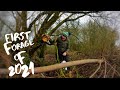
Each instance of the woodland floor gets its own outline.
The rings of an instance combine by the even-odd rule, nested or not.
[[[62,70],[62,73],[60,70],[56,70],[48,72],[42,73],[31,75],[30,75],[26,78],[91,78],[89,77],[96,78],[119,78],[120,76],[120,70],[119,65],[120,67],[119,62],[120,64],[119,57],[120,57],[119,54],[115,57],[112,57],[108,60],[106,60],[106,63],[103,63],[98,71],[94,74],[94,73],[98,67],[100,65],[96,63],[92,64],[86,64],[74,66],[70,67],[70,71],[69,69],[68,71]],[[53,54],[47,54],[46,53],[45,58],[41,65],[40,62],[36,61],[35,64],[37,67],[50,65],[55,64],[57,63],[55,57],[55,55]],[[4,67],[8,67],[9,65],[9,63],[8,63],[10,59],[7,58],[9,58],[6,54],[5,55],[3,51],[0,51],[0,68]],[[70,61],[77,60],[86,59],[90,57],[88,55],[88,57],[80,53],[76,52],[71,52],[69,53],[70,59]],[[9,76],[7,75],[0,75],[0,78],[9,78]],[[12,78],[23,78],[19,75],[16,75]],[[3,58],[4,56],[4,61],[2,60]],[[106,58],[108,59],[107,56]],[[99,57],[98,59],[100,59]]]

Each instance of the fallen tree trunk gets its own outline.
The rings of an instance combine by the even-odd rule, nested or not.
[[[34,69],[34,73],[41,73],[55,70],[67,67],[78,65],[90,63],[101,63],[105,61],[101,59],[83,59],[85,60],[80,60],[72,61],[64,63],[56,64],[47,66],[39,67],[35,67]],[[7,69],[0,69],[0,74],[9,74],[9,70]],[[31,73],[30,69],[29,72]]]
[[[56,64],[48,66],[40,67],[36,67],[35,69],[35,73],[40,73],[44,72],[51,71],[63,68],[77,65],[91,63],[99,63],[103,62],[103,60],[97,59],[85,59],[83,60],[78,60],[64,63]]]

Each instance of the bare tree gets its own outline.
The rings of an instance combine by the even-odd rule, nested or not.
[[[79,11],[81,12],[77,11],[79,12],[67,11],[43,11],[39,13],[30,24],[28,28],[28,30],[32,30],[31,29],[36,22],[40,19],[42,19],[41,21],[43,22],[41,23],[39,28],[38,31],[37,36],[40,38],[34,38],[34,41],[38,41],[35,39],[39,39],[37,40],[41,39],[41,35],[47,33],[49,30],[49,33],[47,34],[51,35],[62,25],[66,22],[74,21],[82,17],[90,14],[91,13],[99,13],[96,11]],[[43,45],[41,49],[44,49],[45,45]],[[42,51],[41,53],[43,54],[44,52],[43,51],[45,50],[40,50]],[[35,49],[33,48],[32,52],[36,52],[34,51]],[[56,24],[56,21],[57,23],[59,19],[59,23]],[[43,56],[43,55],[40,56],[44,57]],[[50,30],[48,29],[51,28]],[[34,47],[36,47],[35,45]],[[63,17],[65,18],[62,18]]]
[[[32,12],[28,11],[11,11],[9,12],[11,15],[15,20],[16,26],[15,24],[16,28],[17,29],[11,29],[13,28],[9,27],[12,31],[18,32],[25,31],[33,31],[31,32],[35,31],[32,29],[37,29],[35,30],[36,32],[36,37],[34,37],[33,42],[36,43],[37,43],[38,39],[40,42],[42,34],[49,33],[47,34],[51,35],[61,26],[66,22],[69,22],[74,21],[78,19],[87,15],[90,15],[92,13],[96,13],[96,14],[100,12],[96,11],[30,11]],[[39,56],[43,57],[44,53],[44,50],[45,44],[42,46],[41,46],[40,50],[42,55]],[[35,43],[34,46],[32,48],[32,54],[39,48]],[[8,24],[7,26],[9,26]]]

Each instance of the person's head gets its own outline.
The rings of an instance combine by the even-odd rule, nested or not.
[[[71,36],[70,35],[70,33],[68,32],[64,32],[61,34],[61,38],[63,41],[67,39],[67,37]]]
[[[64,42],[67,38],[67,37],[63,35],[61,35],[61,38]]]

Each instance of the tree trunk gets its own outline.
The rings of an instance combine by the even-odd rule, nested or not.
[[[27,11],[21,11],[23,12],[18,12],[17,16],[16,17],[16,31],[14,32],[18,32],[18,33],[27,31]],[[11,49],[11,53],[12,59],[14,59],[14,55],[20,51],[18,50],[14,51],[14,53]],[[12,44],[20,43],[20,41],[18,39],[16,42],[12,42]],[[23,41],[25,41],[24,39]]]
[[[44,45],[40,47],[40,51],[38,55],[40,56],[38,57],[44,59],[45,50],[46,48],[46,44],[42,44]]]
[[[22,27],[22,31],[27,31],[27,11],[22,11],[21,15],[22,23],[21,21]]]
[[[19,15],[17,15],[16,18],[16,30],[14,31],[19,32],[20,32],[21,26],[21,19]]]

